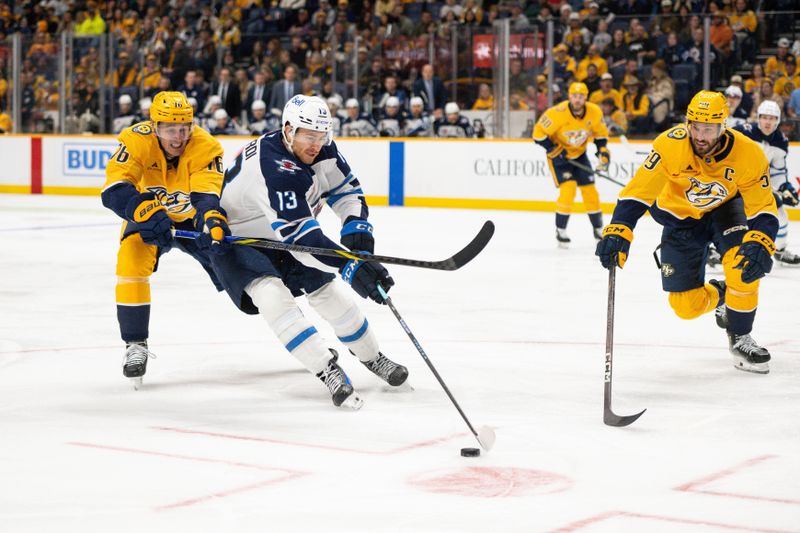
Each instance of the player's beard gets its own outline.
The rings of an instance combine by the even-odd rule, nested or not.
[[[713,151],[718,145],[722,136],[720,135],[711,143],[705,141],[701,150],[696,144],[696,140],[690,136],[690,141],[694,154],[700,157],[705,156],[713,152]]]

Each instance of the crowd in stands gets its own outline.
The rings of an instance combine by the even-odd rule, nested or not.
[[[535,1],[477,0],[413,1],[403,0],[0,0],[0,131],[10,131],[10,35],[20,33],[23,40],[21,132],[55,132],[59,106],[58,54],[61,34],[72,34],[64,127],[66,132],[115,132],[148,116],[150,98],[160,90],[182,90],[194,105],[198,124],[215,134],[256,134],[277,127],[281,108],[292,94],[316,94],[326,99],[337,116],[337,136],[485,136],[482,121],[468,121],[461,110],[489,111],[493,110],[492,69],[473,67],[471,35],[490,32],[494,21],[508,17],[513,32],[532,33],[554,21],[553,72],[517,54],[509,59],[510,110],[543,112],[549,99],[562,100],[571,81],[583,81],[590,89],[590,100],[600,105],[613,134],[652,136],[679,119],[692,94],[702,86],[705,51],[704,16],[710,19],[709,61],[712,88],[726,91],[741,118],[752,118],[759,103],[767,98],[779,104],[788,120],[781,128],[797,139],[793,119],[800,119],[800,40],[795,40],[795,13],[770,13],[799,8],[790,0],[541,0]],[[455,72],[448,61],[431,61],[430,50],[448,49],[454,34],[460,46]],[[101,50],[110,49],[112,71],[101,74]]]

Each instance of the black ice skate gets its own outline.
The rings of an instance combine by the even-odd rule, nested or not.
[[[123,363],[123,375],[133,380],[135,389],[138,389],[142,383],[142,379],[146,372],[148,358],[155,358],[155,354],[149,351],[147,345],[147,341],[133,341],[127,343]]]
[[[785,248],[775,251],[774,256],[775,260],[779,262],[782,266],[800,266],[800,256],[797,255],[789,251]]]
[[[729,341],[730,351],[734,358],[734,366],[738,369],[750,372],[765,374],[769,372],[769,367],[768,363],[771,357],[767,349],[758,345],[755,341],[749,334],[739,335],[728,333]]]
[[[726,285],[725,281],[709,280],[709,284],[716,288],[719,293],[719,302],[714,312],[717,325],[722,329],[727,330],[728,325],[727,310],[725,303],[725,297]]]
[[[361,363],[377,376],[393,387],[399,386],[406,382],[408,376],[408,372],[407,368],[394,362],[379,352],[376,358],[368,362],[361,361]]]
[[[571,241],[566,232],[566,229],[556,228],[556,237],[559,247],[564,248],[568,248]]]
[[[326,368],[316,375],[330,391],[334,405],[356,410],[363,406],[363,401],[354,390],[348,377],[336,362],[336,358],[332,358],[327,364]]]
[[[707,267],[711,269],[715,269],[721,266],[721,256],[717,250],[712,245],[709,249],[708,254],[706,259],[706,263]]]

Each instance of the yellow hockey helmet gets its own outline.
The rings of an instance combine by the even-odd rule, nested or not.
[[[729,114],[729,108],[725,96],[720,92],[702,90],[693,97],[688,106],[686,114],[687,121],[701,122],[706,123],[716,123],[721,124],[725,122]]]
[[[573,82],[569,87],[568,91],[568,95],[577,94],[582,94],[588,96],[589,93],[587,85],[581,82]]]
[[[186,96],[182,92],[167,91],[163,91],[156,94],[153,100],[150,110],[150,117],[154,122],[183,123],[192,124],[193,120],[193,109]]]

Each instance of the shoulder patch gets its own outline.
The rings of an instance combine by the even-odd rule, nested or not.
[[[667,137],[678,140],[684,139],[687,135],[686,129],[682,127],[677,127],[668,132]]]
[[[133,127],[132,130],[134,132],[143,135],[150,135],[153,131],[152,127],[146,123],[140,123]]]

